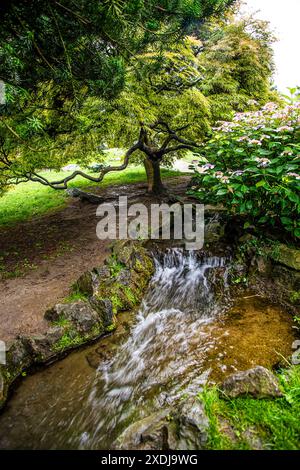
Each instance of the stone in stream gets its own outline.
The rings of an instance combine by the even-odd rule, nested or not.
[[[267,369],[261,366],[257,366],[251,369],[234,374],[225,379],[225,380],[221,386],[221,389],[227,397],[232,398],[243,396],[251,396],[258,399],[272,397],[281,397],[282,395],[277,378]]]
[[[203,404],[196,398],[191,397],[185,401],[175,410],[167,409],[155,413],[130,425],[117,439],[114,444],[114,448],[121,450],[200,450],[205,448],[207,442],[209,422],[204,410]]]
[[[209,421],[205,413],[204,406],[199,399],[192,397],[184,402],[180,409],[180,412],[178,417],[179,427],[179,441],[177,447],[178,450],[200,450],[204,448],[207,442],[208,435]]]
[[[170,449],[170,445],[168,441],[169,436],[168,427],[168,422],[167,417],[170,411],[167,409],[162,411],[151,414],[151,415],[132,424],[118,437],[113,446],[115,449],[122,450],[166,450]]]

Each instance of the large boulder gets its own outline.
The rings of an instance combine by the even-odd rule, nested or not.
[[[234,374],[225,379],[221,386],[221,389],[227,398],[234,398],[244,396],[251,396],[258,399],[272,397],[281,397],[282,395],[277,378],[267,369],[261,366],[257,366],[251,369]]]

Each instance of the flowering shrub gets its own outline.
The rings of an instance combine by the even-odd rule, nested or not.
[[[223,204],[234,213],[245,216],[245,229],[251,225],[268,225],[289,231],[293,238],[300,237],[300,123],[300,103],[280,108],[276,103],[269,103],[259,112],[237,113],[232,122],[222,122],[219,127],[215,128],[213,136],[203,147],[199,157],[200,163],[195,169],[196,176],[194,185],[191,192],[199,198],[202,202],[212,204]]]

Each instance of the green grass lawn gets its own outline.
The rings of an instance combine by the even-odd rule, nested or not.
[[[29,182],[23,183],[13,188],[0,199],[0,227],[7,227],[27,220],[35,216],[43,215],[49,212],[58,210],[64,207],[67,203],[68,197],[65,191],[51,189],[38,183]],[[106,176],[101,184],[101,188],[110,185],[114,185],[127,184],[145,181],[145,169],[141,166],[129,167],[125,170],[121,172],[111,173]],[[69,184],[69,187],[85,188],[95,186],[99,186],[99,183],[93,183],[79,176]],[[48,179],[59,179],[72,173],[70,172],[51,172],[40,173]],[[181,174],[172,170],[162,169],[162,175],[164,178],[174,176]]]

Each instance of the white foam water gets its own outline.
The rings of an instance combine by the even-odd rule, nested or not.
[[[226,258],[208,257],[200,260],[194,252],[187,252],[177,249],[172,249],[156,259],[156,270],[147,294],[138,313],[136,321],[128,339],[119,349],[113,359],[100,365],[94,386],[90,395],[88,405],[90,409],[89,418],[93,420],[95,425],[92,433],[88,436],[83,434],[81,444],[81,448],[108,447],[112,441],[128,424],[147,415],[155,410],[172,403],[185,393],[197,393],[205,381],[209,372],[205,367],[205,355],[214,345],[210,332],[213,320],[221,310],[214,297],[213,283],[214,279],[214,271],[219,270],[226,281]]]

